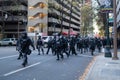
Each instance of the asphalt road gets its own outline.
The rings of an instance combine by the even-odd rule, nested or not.
[[[68,59],[66,55],[64,55],[64,59],[59,61],[56,60],[56,56],[53,56],[51,53],[47,55],[36,55],[38,54],[37,50],[33,51],[31,55],[28,56],[28,65],[25,67],[24,67],[21,65],[23,61],[22,59],[17,61],[18,53],[15,49],[15,47],[0,47],[0,80],[79,80],[79,78],[84,72],[84,71],[88,65],[91,61],[93,57],[93,56],[89,55],[91,54],[89,53],[80,54],[79,51],[77,56],[73,55],[71,55]],[[45,51],[46,53],[46,48]]]

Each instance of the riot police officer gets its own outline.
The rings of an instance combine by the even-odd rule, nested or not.
[[[61,53],[62,50],[61,41],[60,37],[57,37],[56,40],[55,47],[56,45],[55,50],[57,56],[57,60],[61,59],[60,58],[61,56],[62,60],[64,58],[62,52]]]
[[[53,55],[53,40],[51,36],[50,39],[48,42],[48,47],[47,45],[48,48],[46,54],[48,54],[50,49],[51,49]]]
[[[43,45],[44,45],[42,38],[40,37],[42,36],[38,36],[38,38],[37,42],[36,47],[38,50],[38,55],[40,55],[40,48],[42,52],[43,55],[44,53]]]
[[[69,57],[69,53],[67,51],[68,43],[67,39],[63,36],[61,38],[61,47],[62,55],[64,52],[67,56],[68,57]]]
[[[90,39],[90,47],[91,55],[94,55],[95,47],[96,46],[95,41],[94,39]]]
[[[69,43],[70,47],[69,52],[69,55],[71,51],[73,56],[73,54],[77,55],[76,50],[75,52],[75,47],[76,41],[74,37],[72,36],[70,41]]]
[[[29,37],[28,37],[26,32],[25,31],[22,35],[21,44],[20,42],[21,46],[21,52],[23,53],[23,57],[24,59],[22,65],[25,67],[28,62],[28,57],[26,56],[31,54],[31,51],[29,47],[30,46],[34,47],[33,48],[34,51],[35,49],[35,48],[33,44],[33,43]]]
[[[21,41],[22,37],[20,37],[17,41],[16,45],[16,49],[19,53],[19,55],[17,59],[19,60],[19,59],[23,58],[23,55],[21,51]]]

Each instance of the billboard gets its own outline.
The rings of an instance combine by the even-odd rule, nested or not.
[[[113,12],[113,0],[97,0],[100,6],[101,10],[101,12],[105,13],[104,12],[106,13]]]
[[[98,0],[99,3],[101,8],[113,8],[113,0]]]

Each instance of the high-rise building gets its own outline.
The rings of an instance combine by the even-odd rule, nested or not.
[[[72,28],[74,31],[79,32],[80,30],[80,8],[79,6],[80,2],[81,1],[77,0],[76,1],[75,3],[74,0],[71,0],[71,2],[68,0],[43,0],[45,1],[41,0],[37,0],[31,1],[32,0],[28,1],[28,7],[29,5],[28,12],[28,32],[35,32],[39,33],[41,32],[45,33],[49,35],[51,35],[55,32],[59,33],[60,32],[66,31],[67,32]]]
[[[28,29],[28,33],[43,33],[47,34],[48,22],[48,4],[46,3],[49,3],[45,0],[28,0],[28,23],[27,27],[28,25],[27,31]]]
[[[18,37],[21,32],[26,31],[27,16],[27,0],[0,0],[0,37]]]
[[[45,0],[0,0],[0,36],[7,37],[19,37],[19,34],[23,32],[23,31],[27,31],[29,33],[44,33],[50,35],[51,35],[55,32],[59,33],[60,32],[68,32],[72,29],[74,31],[79,33],[80,31],[80,15],[81,17],[80,10],[80,0]]]
[[[80,31],[80,15],[81,17],[80,11],[80,7],[79,3],[80,5],[80,0],[70,0],[72,1],[66,0],[49,0],[48,5],[49,3],[48,18],[48,31],[49,31],[48,33],[50,34],[54,32],[69,32],[70,29],[74,29],[72,30],[79,33]]]

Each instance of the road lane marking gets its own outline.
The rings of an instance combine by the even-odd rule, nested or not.
[[[40,64],[42,62],[38,62],[36,63],[31,65],[23,68],[18,69],[14,71],[12,71],[8,73],[4,74],[4,76],[9,76],[10,75],[18,72],[26,69],[29,68],[33,67]]]
[[[94,56],[85,55],[81,54],[82,55],[78,55],[84,57],[89,57],[90,58]]]
[[[41,62],[38,62],[29,66],[24,67],[13,71],[7,73],[2,76],[6,76],[5,77],[10,75],[24,70],[35,66],[47,61],[54,58],[54,57],[47,59]]]
[[[1,57],[0,60],[3,59],[14,57],[19,56],[17,55],[13,55],[11,56]]]

